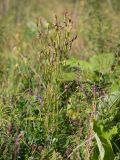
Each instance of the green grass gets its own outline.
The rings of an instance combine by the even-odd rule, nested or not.
[[[120,40],[118,16],[119,12],[116,6],[118,2],[110,4],[107,1],[102,4],[96,1],[83,1],[79,2],[65,1],[52,1],[51,5],[47,0],[38,5],[39,2],[30,1],[29,4],[23,0],[19,4],[12,1],[9,4],[8,10],[0,16],[0,160],[80,160],[120,160],[120,154],[120,84],[119,80],[120,76],[120,50],[119,46]],[[63,13],[63,6],[69,9],[71,14]],[[58,16],[51,17],[55,11]],[[35,18],[40,16],[40,18]]]

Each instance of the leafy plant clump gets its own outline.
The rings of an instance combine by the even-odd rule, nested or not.
[[[120,128],[119,109],[120,101],[119,78],[119,56],[112,53],[102,53],[93,56],[87,60],[78,59],[72,56],[71,49],[77,37],[73,32],[73,23],[69,16],[66,13],[61,23],[58,20],[56,15],[54,23],[44,23],[40,19],[36,25],[32,22],[23,28],[25,36],[22,36],[22,32],[12,37],[16,44],[10,54],[4,54],[1,49],[1,54],[0,59],[5,63],[1,63],[0,76],[1,87],[0,94],[0,159],[9,160],[13,159],[26,160],[38,159],[57,160],[71,159],[100,160],[115,160],[120,158],[120,142],[119,138],[120,134]],[[27,43],[27,42],[29,38],[33,39]]]

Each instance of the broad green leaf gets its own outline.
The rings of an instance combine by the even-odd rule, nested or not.
[[[98,106],[98,110],[100,107],[100,109],[102,108],[109,107],[110,108],[116,105],[120,102],[120,91],[118,91],[111,93],[111,94],[106,96],[103,101],[100,102]]]
[[[112,85],[111,86],[111,90],[110,88],[111,92],[115,92],[116,90],[120,90],[120,81],[119,80],[115,82],[115,80],[114,80]]]
[[[117,128],[117,126],[112,127],[109,131],[105,132],[103,132],[103,135],[106,139],[111,140],[112,137],[118,133]]]
[[[77,67],[79,62],[80,61],[74,58],[70,58],[70,59],[65,60],[64,64],[72,67]]]
[[[97,141],[97,145],[99,149],[101,160],[109,160],[107,159],[111,160],[114,160],[114,154],[110,140],[111,139],[107,139],[109,138],[105,136],[105,130],[104,132],[103,127],[99,126],[95,120],[93,124],[93,129],[95,133],[95,138],[97,138],[96,141]],[[104,148],[105,153],[104,151],[103,153],[103,149]],[[101,142],[102,144],[102,145],[101,147]],[[97,133],[97,137],[96,135]],[[98,138],[99,136],[99,140]],[[102,148],[102,146],[103,146],[103,148]]]
[[[82,70],[88,70],[88,71],[92,70],[92,64],[86,61],[81,60],[79,63],[80,66]]]
[[[92,68],[92,64],[90,64],[90,63],[86,61],[73,58],[66,60],[65,64],[67,67],[67,65],[71,67],[79,67],[83,70],[91,70]]]
[[[97,145],[99,150],[100,156],[100,160],[104,160],[105,151],[101,141],[98,135],[97,134],[96,132],[94,135],[97,142]]]
[[[77,77],[75,72],[63,72],[62,76],[62,80],[65,81],[71,81],[76,80]]]
[[[99,150],[97,146],[97,144],[94,148],[92,158],[94,160],[99,160]]]
[[[73,58],[66,60],[65,65],[67,65],[73,67],[79,67],[83,70],[94,71],[98,71],[102,73],[109,73],[111,69],[111,65],[113,64],[114,60],[115,59],[113,54],[98,54],[100,55],[95,55],[92,57],[91,57],[89,62],[86,61]]]
[[[90,62],[92,65],[92,70],[96,71],[95,70],[102,72],[100,73],[109,73],[111,69],[111,65],[113,64],[114,60],[115,59],[113,54],[98,54],[100,55],[96,55],[90,58]]]

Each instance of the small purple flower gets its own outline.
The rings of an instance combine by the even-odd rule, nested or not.
[[[94,97],[96,94],[97,88],[95,84],[95,82],[92,88],[93,93]]]

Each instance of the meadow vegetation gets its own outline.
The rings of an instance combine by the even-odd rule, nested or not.
[[[120,0],[100,0],[65,0],[50,0],[28,0],[6,0],[0,1],[0,160],[120,160],[120,27],[120,23],[119,19],[120,13]]]

